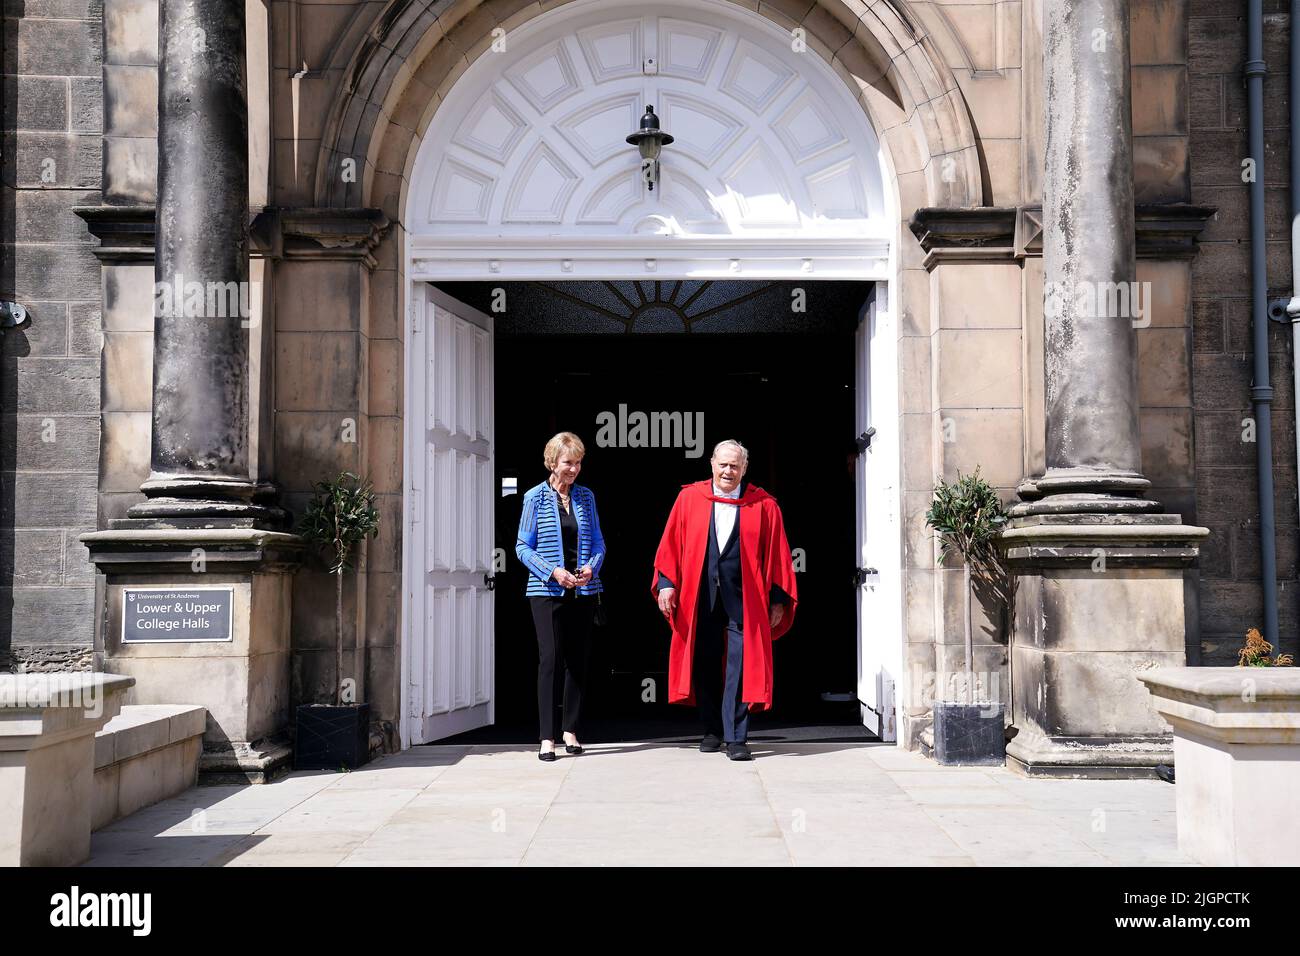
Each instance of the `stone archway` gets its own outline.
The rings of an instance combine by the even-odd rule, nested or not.
[[[445,0],[421,8],[408,0],[393,0],[357,49],[345,73],[345,92],[334,107],[323,136],[316,168],[315,204],[320,207],[377,207],[398,220],[405,197],[403,184],[418,143],[446,91],[475,60],[491,49],[493,39],[571,1]],[[966,207],[983,205],[983,191],[974,127],[954,76],[904,0],[887,0],[867,6],[852,0],[822,0],[776,5],[728,0],[764,16],[785,31],[801,31],[809,50],[829,64],[860,104],[881,139],[899,187],[898,211],[904,219],[921,206]],[[354,178],[338,175],[345,160],[359,173]]]

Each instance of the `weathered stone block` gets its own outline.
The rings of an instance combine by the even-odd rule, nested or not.
[[[158,113],[158,69],[152,66],[106,65],[103,70],[104,80],[104,132],[109,135],[125,137],[156,137]]]
[[[69,80],[62,76],[37,76],[19,75],[5,77],[7,89],[3,108],[0,112],[3,118],[4,128],[8,130],[44,131],[62,131],[68,129]],[[6,27],[13,21],[7,21]]]
[[[90,235],[85,222],[72,211],[73,207],[92,204],[98,202],[98,192],[63,190],[19,190],[14,193],[14,236],[17,242],[95,244],[96,240]]]
[[[69,321],[68,344],[68,355],[98,355],[102,346],[102,313],[98,300],[88,302],[73,302],[68,304]]]
[[[17,530],[12,533],[12,537],[0,541],[0,575],[5,580],[11,580],[14,588],[60,586],[63,582],[63,532],[56,530]]]
[[[157,0],[104,0],[105,62],[112,64],[156,64],[158,53],[158,11]]]
[[[94,525],[96,512],[95,504],[96,476],[92,474],[48,474],[19,472],[12,477],[14,491],[12,503],[0,504],[0,517],[6,525],[18,528],[89,528]]]
[[[1186,328],[1162,328],[1150,327],[1137,330],[1138,359],[1139,401],[1144,408],[1165,407],[1190,407],[1192,402],[1191,387],[1191,332]]]
[[[6,247],[0,255],[14,263],[12,275],[14,295],[21,300],[44,300],[76,298],[80,300],[97,289],[99,278],[99,264],[93,253],[93,246],[89,243],[72,245],[23,244],[20,256],[13,257],[14,246]]]
[[[302,333],[278,331],[276,335],[276,365],[275,374],[276,408],[285,411],[329,411],[350,412],[355,416],[359,409],[360,340],[357,334],[349,332],[322,332]],[[321,369],[328,369],[330,374],[322,375]]]
[[[150,458],[151,414],[146,411],[107,412],[103,413],[103,424],[100,457],[100,488],[106,492],[129,492],[138,490],[150,474]]]
[[[935,370],[937,374],[937,403],[945,409],[982,408],[1018,408],[1021,403],[1021,333],[1016,329],[941,330],[935,333]]]
[[[25,304],[31,317],[31,323],[26,329],[12,329],[5,332],[0,342],[4,355],[17,357],[60,356],[68,354],[67,341],[67,304],[62,302],[28,301]]]
[[[89,645],[93,638],[94,588],[38,587],[28,588],[0,589],[0,600],[13,609],[11,614],[0,615],[0,641],[14,646],[67,645]]]
[[[357,321],[364,289],[361,264],[346,264],[332,260],[317,261],[291,261],[280,263],[275,274],[277,332],[337,332],[358,331]]]
[[[1186,134],[1188,130],[1187,107],[1188,96],[1186,67],[1181,65],[1134,66],[1132,73],[1132,131],[1134,136],[1157,136]]]
[[[29,359],[18,361],[16,396],[16,410],[20,413],[50,414],[63,412],[82,413],[94,413],[98,408],[99,364],[92,359],[72,358]]]
[[[154,269],[152,264],[116,264],[103,266],[103,329],[107,332],[146,332],[152,335],[154,324]]]
[[[1190,408],[1145,408],[1140,409],[1139,420],[1141,447],[1141,458],[1144,475],[1156,485],[1191,487],[1195,483],[1192,456],[1193,414]],[[1162,501],[1169,510],[1167,503]]]
[[[31,188],[97,188],[100,180],[100,139],[99,135],[50,132],[4,132],[3,137],[3,155],[0,159],[0,176],[5,184]]]
[[[101,78],[93,77],[71,77],[70,112],[69,128],[75,132],[97,133],[102,131],[103,121],[103,87]]]
[[[150,138],[131,138],[111,135],[104,137],[103,168],[103,185],[104,201],[109,204],[149,204],[156,201],[157,191],[157,140]]]
[[[14,418],[15,428],[10,434],[0,439],[12,455],[16,467],[25,471],[77,471],[93,473],[98,467],[99,428],[97,419],[93,416],[20,415]]]
[[[103,364],[102,409],[106,412],[121,412],[152,411],[152,334],[143,332],[109,332],[104,335]]]
[[[1187,62],[1186,32],[1187,26],[1187,13],[1186,0],[1133,0],[1130,10],[1130,54],[1133,65],[1178,64]]]
[[[1133,136],[1134,177],[1134,200],[1140,203],[1187,202],[1190,195],[1190,163],[1187,137],[1182,135],[1161,135],[1139,136]]]
[[[5,62],[16,64],[16,73],[52,76],[97,76],[102,63],[100,25],[96,22],[90,21],[23,18],[6,23]]]

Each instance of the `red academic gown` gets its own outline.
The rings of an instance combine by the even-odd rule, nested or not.
[[[684,485],[673,506],[655,557],[652,594],[660,572],[677,586],[677,604],[672,620],[672,637],[669,658],[669,703],[694,703],[692,680],[698,598],[714,501],[738,501],[742,579],[743,623],[743,675],[742,698],[753,712],[771,708],[773,697],[772,641],[788,631],[795,617],[797,589],[790,550],[777,500],[760,488],[749,484],[740,499],[717,498],[713,495],[711,480]],[[791,597],[775,631],[770,627],[769,598],[773,584]]]

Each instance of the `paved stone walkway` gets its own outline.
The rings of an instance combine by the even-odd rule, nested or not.
[[[631,743],[593,746],[583,755],[542,764],[529,748],[498,746],[427,746],[383,758],[348,774],[299,772],[267,786],[194,788],[93,834],[90,865],[323,866],[346,865],[626,865],[698,864],[795,865],[1187,865],[1177,849],[1174,787],[1159,781],[1027,780],[1002,769],[945,768],[889,745],[802,744],[754,745],[756,761],[740,764],[684,746]]]

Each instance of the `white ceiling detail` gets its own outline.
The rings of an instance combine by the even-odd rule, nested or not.
[[[698,23],[663,16],[659,20],[659,73],[700,82],[705,82],[715,60],[723,35],[720,30]]]
[[[482,54],[446,93],[420,143],[410,176],[408,225],[413,248],[448,250],[481,242],[536,242],[542,251],[558,242],[620,239],[673,244],[675,252],[658,255],[661,270],[689,255],[685,250],[732,238],[728,257],[756,269],[739,243],[770,242],[791,250],[806,242],[845,243],[842,262],[878,261],[878,244],[868,256],[857,254],[867,239],[887,245],[898,225],[888,216],[880,144],[863,111],[841,79],[816,54],[793,52],[788,35],[769,21],[727,0],[572,0],[508,33],[506,52]],[[649,103],[676,141],[662,150],[660,185],[649,191],[641,181],[638,154],[626,141]],[[479,254],[448,261],[485,263],[496,257]],[[828,252],[816,253],[819,271]]]
[[[761,141],[757,141],[722,175],[722,182],[738,207],[742,221],[747,226],[768,225],[798,225],[798,214],[780,164]]]
[[[619,222],[623,214],[639,202],[642,198],[642,185],[638,179],[618,173],[596,188],[584,204],[576,222],[582,224],[614,224]]]
[[[798,163],[802,163],[817,155],[839,146],[846,145],[848,141],[812,91],[805,91],[788,106],[771,125]]]
[[[714,164],[722,154],[746,128],[734,115],[694,95],[675,91],[663,93],[657,106],[663,127],[671,131],[676,138],[672,148],[674,152],[684,153],[706,167]]]
[[[454,142],[481,154],[499,163],[503,163],[520,138],[527,131],[527,123],[499,94],[493,92],[478,103],[457,132]]]
[[[814,214],[822,218],[862,220],[868,217],[864,202],[865,192],[855,162],[845,159],[805,177],[806,186],[813,202]]]
[[[486,223],[488,217],[495,181],[492,177],[448,157],[444,159],[435,181],[433,192],[433,205],[429,212],[430,218],[456,222]]]
[[[626,142],[627,133],[638,126],[643,109],[640,92],[634,91],[617,94],[582,107],[557,122],[556,131],[594,167],[615,156],[625,154],[631,149]]]
[[[571,56],[564,42],[556,41],[524,59],[505,73],[508,80],[519,91],[537,111],[544,113],[560,102],[581,92]]]
[[[577,36],[587,64],[593,77],[598,83],[620,77],[640,75],[642,71],[642,21],[638,18],[618,21],[579,30]]]
[[[797,75],[795,68],[785,65],[769,52],[741,37],[736,45],[720,86],[721,91],[729,94],[744,103],[757,113],[762,113]]]
[[[545,141],[539,141],[524,160],[510,187],[503,216],[505,222],[560,223],[568,201],[579,183],[579,177],[556,153]]]

